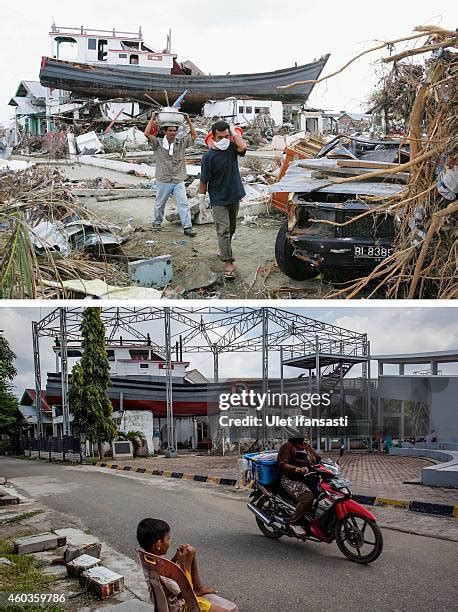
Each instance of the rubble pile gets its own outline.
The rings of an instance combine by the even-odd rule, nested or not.
[[[314,82],[320,82],[337,74],[365,53],[386,49],[390,54],[381,60],[383,65],[394,66],[375,99],[386,109],[385,117],[394,121],[394,130],[400,139],[384,142],[363,156],[355,138],[329,143],[318,155],[329,158],[307,162],[296,161],[285,176],[284,186],[289,179],[289,190],[309,193],[349,191],[363,201],[370,208],[341,221],[320,219],[319,224],[350,231],[353,224],[360,225],[362,221],[374,224],[375,219],[389,218],[393,220],[392,254],[382,259],[370,273],[345,284],[344,288],[332,291],[327,297],[371,297],[382,292],[388,298],[450,298],[458,296],[457,254],[457,224],[458,204],[456,198],[458,187],[457,127],[456,102],[457,90],[456,49],[456,32],[432,26],[418,26],[415,35],[380,44],[353,58],[341,69]],[[421,56],[424,67],[405,69],[404,59]],[[406,50],[394,54],[394,44],[407,41]],[[409,118],[405,130],[401,128],[403,116]],[[413,47],[420,38],[424,38],[420,46]]]
[[[402,105],[397,110],[398,117],[405,113],[405,72],[397,70],[396,63],[408,57],[424,54],[433,51],[426,59],[421,80],[417,81],[416,94],[412,100],[408,122],[409,135],[404,139],[410,151],[410,160],[386,171],[394,179],[402,173],[409,172],[404,189],[395,195],[386,197],[380,209],[396,217],[393,255],[376,267],[369,276],[354,283],[348,289],[348,297],[357,297],[370,281],[376,281],[378,289],[383,288],[389,298],[458,298],[457,251],[457,230],[458,204],[456,197],[458,186],[457,128],[458,122],[456,111],[457,82],[456,53],[448,49],[456,46],[456,33],[424,26],[415,29],[428,37],[422,47],[407,50],[395,56],[389,56],[382,61],[395,65],[388,82],[388,93],[392,94],[393,89],[404,93],[391,98],[392,102]],[[384,170],[368,174],[368,178],[380,176]],[[396,80],[401,79],[401,86],[397,87]],[[341,295],[340,290],[332,295]],[[357,180],[347,177],[346,181]]]
[[[74,279],[100,279],[118,285],[126,285],[127,278],[117,265],[109,263],[106,258],[109,247],[113,245],[117,248],[124,239],[121,228],[102,222],[80,205],[76,196],[72,193],[70,184],[66,182],[58,170],[41,167],[31,167],[18,171],[5,171],[0,174],[0,289],[2,298],[19,298],[62,297],[66,295],[63,282]]]

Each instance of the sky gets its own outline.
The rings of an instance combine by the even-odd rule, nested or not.
[[[395,306],[375,307],[328,306],[304,308],[294,308],[281,303],[278,307],[361,333],[367,333],[370,341],[372,355],[451,350],[458,350],[458,307]],[[34,375],[31,322],[39,320],[51,312],[52,308],[0,307],[0,326],[17,356],[16,363],[18,375],[14,382],[19,397],[27,386],[34,388]],[[261,377],[261,353],[232,353],[220,356],[220,378]],[[55,372],[55,358],[51,349],[52,339],[42,337],[40,341],[41,365],[44,385],[46,379],[45,372]],[[210,379],[212,375],[212,356],[208,354],[183,355],[191,362],[190,369],[197,368]],[[163,321],[142,323],[141,329],[145,334],[149,332],[153,341],[160,343],[163,336]],[[279,353],[270,353],[270,376],[279,376]],[[443,373],[458,373],[455,365],[440,365]],[[297,369],[289,369],[284,376],[297,376]],[[172,322],[172,334],[180,330],[176,323]],[[360,372],[354,367],[349,376],[358,376]],[[372,362],[372,375],[376,375],[376,363]],[[415,369],[425,369],[426,366],[411,366]],[[69,368],[75,362],[69,359]],[[385,371],[390,374],[390,365]]]
[[[36,2],[26,0],[20,3],[0,1],[0,26],[3,48],[0,58],[0,123],[5,123],[12,114],[12,108],[7,106],[21,80],[38,80],[41,56],[49,54],[50,44],[48,34],[53,18],[57,25],[72,27],[83,25],[91,28],[136,31],[142,26],[145,41],[156,48],[164,48],[168,30],[172,27],[172,49],[181,60],[190,59],[206,73],[217,74],[269,71],[309,62],[327,53],[332,53],[324,74],[334,71],[359,52],[372,46],[375,40],[390,40],[409,35],[416,25],[431,24],[454,29],[458,15],[456,1],[444,0],[437,5],[425,0],[410,1],[388,0],[376,3],[359,0],[323,3],[316,0],[288,0],[284,2],[269,0],[172,0],[161,3],[148,0],[132,0],[128,2],[101,0],[80,0],[76,3],[51,0]],[[319,108],[360,112],[367,108],[366,102],[380,76],[380,68],[372,63],[380,56],[375,54],[365,57],[328,82],[316,86],[308,103]]]

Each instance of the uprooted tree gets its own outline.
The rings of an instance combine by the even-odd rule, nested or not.
[[[456,174],[458,166],[457,143],[458,117],[456,111],[458,66],[456,53],[457,35],[455,31],[432,26],[418,26],[411,36],[381,43],[360,53],[335,72],[316,80],[300,82],[318,83],[336,75],[362,56],[375,51],[387,50],[389,55],[381,59],[382,65],[393,66],[373,100],[385,110],[385,117],[395,123],[404,121],[408,131],[401,144],[409,144],[410,160],[393,168],[335,180],[336,184],[371,179],[377,176],[409,171],[409,178],[404,189],[397,195],[384,198],[381,204],[371,211],[354,217],[346,223],[331,223],[338,226],[352,223],[369,214],[392,214],[395,222],[394,253],[382,262],[366,277],[357,279],[339,290],[332,292],[328,297],[358,297],[370,288],[369,298],[381,290],[390,298],[458,298],[457,250],[457,232],[458,202],[456,198]],[[407,43],[408,48],[396,54],[394,46],[399,43]],[[415,66],[412,58],[418,57],[423,63]],[[298,83],[293,83],[281,88],[290,87]]]
[[[22,429],[21,416],[18,409],[18,400],[13,391],[12,382],[17,373],[14,363],[16,356],[4,335],[0,332],[0,454],[7,452],[14,452],[16,449],[20,433]]]
[[[111,417],[112,413],[112,405],[108,396],[108,391],[110,384],[110,368],[105,343],[105,327],[101,318],[101,309],[92,307],[84,309],[81,325],[82,344],[83,354],[80,362],[73,367],[71,375],[71,388],[69,394],[69,408],[73,415],[73,424],[84,434],[89,441],[98,445],[99,458],[103,456],[103,442],[110,442],[117,436],[117,427]]]

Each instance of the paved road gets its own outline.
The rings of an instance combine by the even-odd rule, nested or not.
[[[207,583],[217,585],[222,594],[238,602],[242,612],[264,612],[268,610],[363,610],[414,610],[418,612],[456,609],[456,573],[457,543],[384,530],[385,550],[377,562],[369,566],[359,566],[345,559],[335,544],[301,543],[283,538],[273,542],[262,536],[241,498],[211,486],[131,474],[111,473],[87,466],[69,467],[3,458],[0,462],[0,476],[6,476],[24,494],[37,500],[53,509],[80,518],[89,530],[121,552],[135,559],[135,530],[139,519],[148,516],[163,518],[172,525],[172,546],[184,541],[197,545],[203,575]]]

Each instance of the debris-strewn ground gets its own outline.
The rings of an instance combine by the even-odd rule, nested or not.
[[[31,278],[21,295],[20,282],[22,276],[4,279],[4,295],[12,297],[53,297],[59,294],[59,289],[41,285],[43,281],[56,279],[58,271],[62,280],[79,278],[88,279],[96,278],[121,287],[128,285],[127,262],[167,254],[172,255],[174,279],[163,295],[178,298],[270,298],[320,298],[329,290],[329,285],[320,279],[301,282],[293,281],[279,271],[275,262],[274,249],[276,235],[284,216],[265,206],[266,213],[239,219],[233,245],[238,275],[234,281],[224,281],[224,264],[219,260],[216,234],[213,224],[194,225],[198,235],[194,238],[185,236],[180,223],[164,221],[163,231],[152,231],[155,191],[147,186],[154,184],[151,180],[105,169],[77,164],[63,164],[56,166],[37,166],[27,172],[28,183],[19,185],[22,173],[18,173],[15,185],[4,190],[5,230],[1,239],[3,258],[12,262],[17,259],[25,264],[25,269],[34,269],[36,277]],[[114,232],[128,239],[119,246],[113,244],[101,251],[97,248],[75,251],[64,257],[55,252],[36,253],[28,242],[31,227],[38,220],[47,219],[57,224],[74,213],[102,226],[110,224],[119,229]],[[124,197],[123,191],[137,190],[141,196]],[[17,218],[16,206],[18,202],[26,217]],[[13,259],[7,245],[13,245],[18,254]],[[22,243],[18,245],[13,228],[18,230]],[[18,270],[17,266],[10,265],[11,269]],[[116,189],[109,189],[110,185],[116,185]]]

